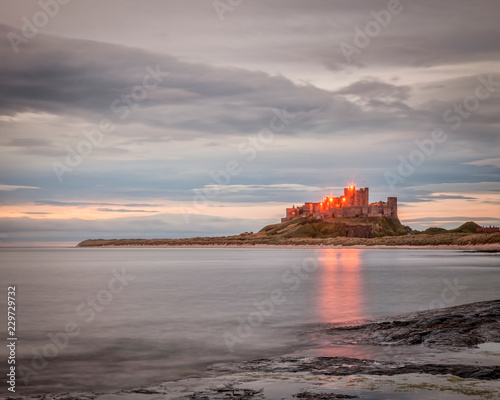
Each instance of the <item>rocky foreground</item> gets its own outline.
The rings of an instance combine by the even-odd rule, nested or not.
[[[287,356],[212,365],[203,377],[179,380],[150,387],[123,391],[115,394],[82,393],[78,394],[39,395],[30,397],[11,397],[7,399],[85,400],[126,400],[139,399],[150,400],[171,399],[198,400],[259,399],[263,400],[298,399],[352,399],[356,398],[377,400],[396,399],[416,400],[439,399],[500,399],[500,300],[473,303],[445,309],[424,311],[355,325],[341,324],[317,327],[301,335],[314,337],[317,342],[316,348],[301,351]],[[355,353],[358,348],[370,349],[371,353],[380,355],[371,358],[340,355],[326,356],[321,354]],[[490,345],[488,349],[479,349],[483,344]]]

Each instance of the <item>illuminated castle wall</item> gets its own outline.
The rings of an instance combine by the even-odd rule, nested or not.
[[[386,202],[369,203],[369,188],[364,188],[357,190],[354,185],[344,189],[344,195],[339,197],[325,197],[322,202],[314,203],[306,202],[303,206],[288,208],[286,210],[286,217],[282,218],[282,222],[286,222],[295,218],[312,216],[318,219],[348,218],[365,217],[376,217],[385,216],[393,218],[398,218],[397,213],[397,197],[389,197]]]

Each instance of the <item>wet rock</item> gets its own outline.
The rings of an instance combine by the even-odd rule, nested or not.
[[[30,396],[29,399],[52,400],[94,400],[100,395],[96,393],[69,393],[65,392],[65,393],[54,394],[40,395],[36,395]],[[26,400],[28,397],[6,397],[5,400]]]
[[[140,388],[138,389],[134,389],[126,392],[130,393],[147,394],[161,394],[163,393],[153,389]]]
[[[263,389],[258,390],[248,389],[235,388],[234,385],[224,385],[226,386],[213,388],[205,391],[196,392],[184,398],[192,400],[231,400],[233,399],[238,400],[242,400],[263,399]]]
[[[303,391],[293,396],[299,399],[308,400],[324,400],[347,399],[352,399],[359,398],[359,396],[348,395],[344,394],[328,393],[316,393],[305,391]]]
[[[300,358],[282,357],[274,359],[263,359],[233,364],[219,365],[218,370],[226,372],[240,372],[257,371],[271,373],[296,373],[300,372],[333,376],[366,375],[382,375],[389,376],[416,373],[421,373],[433,375],[452,375],[462,378],[472,378],[480,380],[491,380],[500,379],[500,366],[489,367],[472,365],[425,364],[415,363],[406,363],[342,357],[304,357]]]
[[[348,343],[369,344],[412,345],[422,344],[428,347],[441,348],[459,348],[474,347],[481,343],[488,342],[500,342],[500,300],[495,301],[475,303],[444,309],[432,310],[409,314],[387,321],[374,322],[352,326],[336,326],[326,329],[326,333],[333,336],[333,342],[341,344]]]

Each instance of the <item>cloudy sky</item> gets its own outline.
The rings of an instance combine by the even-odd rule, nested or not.
[[[337,0],[197,0],[17,1],[0,0],[0,240],[2,245],[75,243],[86,238],[183,237],[232,234],[256,230],[283,217],[285,207],[341,193],[341,188],[353,183],[360,187],[369,186],[371,202],[397,195],[401,222],[418,229],[434,226],[454,227],[470,219],[484,225],[500,223],[500,47],[499,0],[383,1]]]

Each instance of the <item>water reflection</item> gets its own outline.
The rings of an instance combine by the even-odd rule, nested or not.
[[[361,264],[360,255],[362,250],[356,249],[324,249],[319,252],[320,272],[320,294],[318,304],[318,313],[322,322],[330,322],[351,321],[366,318],[363,308],[363,294],[361,274]]]

